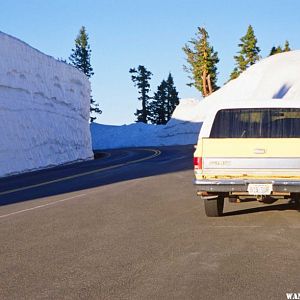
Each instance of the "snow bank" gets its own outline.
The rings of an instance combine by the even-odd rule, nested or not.
[[[106,149],[130,147],[157,146],[180,145],[192,144],[196,141],[202,123],[197,119],[198,114],[196,108],[198,107],[199,101],[194,99],[185,99],[180,101],[180,105],[178,105],[173,114],[172,118],[167,125],[155,125],[140,123],[136,123],[128,125],[118,126],[105,125],[94,123],[91,124],[91,130],[93,145],[93,149]]]
[[[195,118],[203,122],[206,115],[206,111],[211,109],[215,105],[219,105],[223,102],[232,102],[236,101],[241,102],[253,101],[257,100],[260,101],[272,99],[300,101],[300,77],[299,73],[300,65],[300,50],[297,50],[273,55],[262,60],[249,68],[236,79],[230,81],[221,88],[208,97],[202,100],[195,109],[198,111]]]
[[[179,105],[174,112],[170,121],[164,126],[159,126],[135,124],[115,127],[93,124],[92,129],[93,148],[98,149],[122,147],[192,144],[196,143],[199,131],[207,113],[214,105],[218,105],[223,102],[234,101],[245,101],[269,99],[276,99],[300,101],[300,51],[297,50],[274,55],[264,59],[252,66],[244,72],[236,79],[229,82],[211,95],[200,101],[193,99],[189,99],[181,100]],[[118,143],[112,142],[113,132],[117,133]]]
[[[97,124],[98,123],[91,123],[91,127],[92,143],[93,149],[109,149],[118,148],[135,147],[155,145],[157,141],[156,135],[160,128],[160,126],[150,125],[151,124],[138,123],[127,125],[117,126]]]
[[[0,32],[0,119],[0,134],[1,138],[0,147],[0,176],[32,170],[80,160],[92,159],[91,142],[89,127],[89,105],[90,85],[88,79],[83,74],[73,67],[44,54],[15,38]]]

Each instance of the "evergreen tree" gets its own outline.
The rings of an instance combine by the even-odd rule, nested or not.
[[[283,51],[281,47],[281,46],[276,47],[274,46],[273,46],[270,52],[269,56],[280,53],[284,52]]]
[[[88,42],[88,35],[84,26],[82,26],[75,40],[75,49],[72,49],[72,53],[69,58],[71,64],[81,71],[89,78],[94,75],[92,66],[91,65],[90,61],[91,55],[91,51],[90,46]],[[93,113],[101,114],[102,112],[99,108],[99,104],[96,104],[96,101],[92,99],[94,98],[91,95],[90,102],[90,113],[95,112]],[[91,116],[89,121],[93,122],[96,118]]]
[[[93,74],[94,76],[93,69],[90,63],[91,53],[90,44],[89,46],[88,40],[88,36],[86,30],[84,26],[82,26],[75,40],[75,49],[72,49],[72,53],[69,58],[72,65],[73,65],[84,73],[89,79]]]
[[[152,123],[158,125],[162,124],[166,124],[170,119],[174,110],[179,103],[178,93],[174,84],[173,78],[170,72],[167,81],[163,80],[159,86],[158,85],[157,91],[154,95],[153,99],[149,105],[150,119]]]
[[[138,99],[143,102],[142,103],[142,109],[137,109],[135,116],[137,116],[137,121],[135,122],[140,122],[147,123],[150,118],[149,115],[149,101],[151,98],[148,94],[150,90],[150,86],[149,81],[151,79],[152,73],[145,68],[144,66],[140,65],[139,65],[137,69],[133,68],[132,68],[128,71],[132,74],[131,78],[134,83],[134,85],[138,87],[138,92],[141,96]]]
[[[198,31],[196,34],[196,38],[191,39],[191,41],[182,48],[187,57],[187,61],[190,67],[184,66],[184,70],[192,75],[188,77],[193,81],[187,85],[193,86],[201,92],[204,97],[208,96],[213,92],[218,89],[217,82],[217,69],[216,65],[219,61],[218,57],[218,53],[214,51],[213,47],[211,47],[208,41],[209,36],[205,28],[198,27]]]
[[[269,56],[271,56],[277,53],[277,47],[273,46],[270,51]]]
[[[230,80],[235,79],[239,76],[240,72],[237,67],[235,67],[230,76]]]
[[[168,120],[167,117],[167,111],[166,109],[168,101],[168,97],[167,92],[168,94],[168,88],[167,83],[164,79],[157,88],[157,92],[154,93],[154,96],[149,109],[151,113],[150,119],[153,124],[161,125],[162,124],[166,124]]]
[[[289,43],[286,39],[284,46],[284,47],[279,46],[277,47],[273,46],[270,52],[269,56],[280,53],[285,52],[291,51],[291,49],[289,45]]]
[[[169,74],[166,82],[167,84],[167,99],[166,116],[167,122],[169,121],[171,117],[173,112],[178,104],[179,104],[179,100],[178,93],[174,84],[174,81],[172,76],[170,72]]]
[[[289,43],[286,39],[283,51],[286,52],[291,51],[291,49],[289,45]]]
[[[238,78],[239,74],[246,70],[248,67],[256,63],[259,59],[259,54],[260,50],[258,46],[257,45],[257,40],[253,29],[251,25],[249,25],[247,31],[246,35],[244,36],[240,39],[241,43],[239,44],[240,50],[238,55],[234,56],[234,58],[236,62],[236,66],[232,73],[231,72],[230,79]]]

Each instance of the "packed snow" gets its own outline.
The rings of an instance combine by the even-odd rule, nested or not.
[[[91,145],[91,139],[89,127],[89,106],[90,84],[86,76],[73,67],[44,54],[21,41],[0,31],[0,93],[1,97],[0,110],[1,125],[0,130],[1,141],[0,146],[0,176],[8,175],[57,165],[77,161],[91,159],[93,155]]]
[[[209,110],[215,105],[219,105],[223,102],[234,101],[242,102],[247,101],[270,99],[293,100],[300,101],[300,51],[297,50],[274,55],[263,59],[245,71],[236,79],[229,82],[211,95],[200,101],[195,99],[182,99],[174,112],[170,121],[165,125],[156,126],[138,123],[120,126],[112,126],[96,124],[91,124],[91,128],[93,149],[105,149],[125,147],[195,144],[197,140],[201,126]]]

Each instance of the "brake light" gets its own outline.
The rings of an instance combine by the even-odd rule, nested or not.
[[[194,168],[197,169],[202,169],[202,157],[194,157]]]

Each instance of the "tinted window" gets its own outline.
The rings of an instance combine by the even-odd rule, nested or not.
[[[212,138],[300,138],[300,109],[296,108],[262,108],[260,109],[228,109],[220,110],[215,117],[210,136]]]

